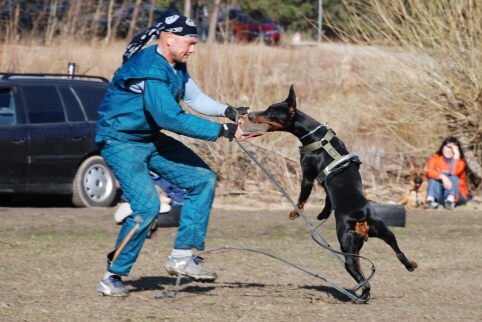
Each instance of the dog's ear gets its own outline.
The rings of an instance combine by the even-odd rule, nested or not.
[[[410,160],[409,163],[409,168],[411,171],[414,170],[414,169],[416,166],[413,160]]]
[[[290,88],[289,95],[287,99],[284,101],[287,103],[289,111],[290,118],[294,118],[296,114],[296,96],[293,85],[291,85]]]
[[[285,100],[288,104],[288,106],[293,107],[291,108],[296,109],[296,95],[294,90],[294,86],[292,84],[290,87],[289,95],[287,99]]]

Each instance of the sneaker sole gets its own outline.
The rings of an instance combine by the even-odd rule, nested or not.
[[[125,297],[129,295],[128,291],[127,293],[112,294],[111,290],[109,289],[104,288],[102,285],[99,285],[97,289],[97,293],[100,295],[104,296],[117,297]]]
[[[171,275],[172,276],[177,276],[180,274],[185,277],[190,278],[196,281],[203,282],[212,282],[216,280],[217,278],[217,276],[206,276],[208,275],[202,276],[195,276],[180,272],[176,270],[172,269],[166,268],[167,273]]]

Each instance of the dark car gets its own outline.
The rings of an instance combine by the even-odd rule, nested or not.
[[[84,76],[68,74],[34,74],[0,73],[0,194],[4,199],[15,194],[71,194],[74,205],[82,207],[111,206],[117,194],[117,183],[115,177],[99,154],[99,150],[94,141],[97,115],[97,110],[101,103],[109,83],[107,79],[96,76]]]
[[[221,13],[218,17],[217,32],[217,38],[223,41],[234,42],[232,41],[250,42],[260,40],[268,44],[279,44],[281,37],[280,27],[262,14],[259,10],[255,10],[247,14],[237,8],[228,8]]]

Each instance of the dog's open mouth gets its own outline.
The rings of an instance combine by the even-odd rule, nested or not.
[[[242,118],[242,124],[243,136],[258,136],[263,134],[271,130],[272,129],[271,125],[270,125],[266,123],[256,123],[252,122],[247,118]]]

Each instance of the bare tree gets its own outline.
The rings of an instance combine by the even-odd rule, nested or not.
[[[56,31],[58,27],[58,21],[57,12],[58,4],[59,6],[58,0],[52,0],[50,3],[50,7],[47,25],[47,29],[45,35],[45,41],[47,45],[50,44]]]
[[[134,9],[132,14],[132,18],[129,25],[129,29],[126,37],[128,38],[126,39],[130,39],[134,36],[135,28],[137,24],[139,14],[142,1],[143,0],[136,0]]]
[[[107,31],[105,39],[105,42],[107,42],[111,39],[112,35],[112,16],[114,4],[114,0],[110,0],[109,3],[107,15]]]
[[[213,11],[211,15],[210,21],[208,34],[207,43],[214,43],[216,38],[216,33],[217,17],[219,13],[220,6],[221,0],[215,0],[214,2],[214,6]]]
[[[65,25],[63,30],[66,34],[70,36],[74,34],[78,30],[79,22],[79,18],[81,11],[81,6],[82,2],[80,1],[73,1],[73,5],[70,5],[68,9],[67,16],[67,21]]]
[[[184,3],[184,13],[182,13],[186,16],[190,17],[192,4],[191,5],[191,0],[185,0]]]

